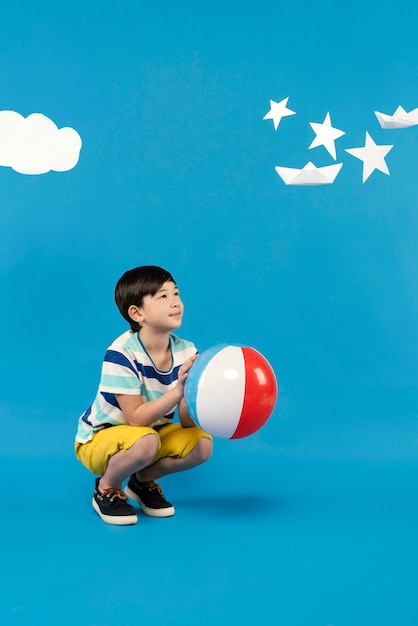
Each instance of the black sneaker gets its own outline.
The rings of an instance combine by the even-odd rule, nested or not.
[[[138,481],[135,474],[131,476],[131,477],[127,485],[124,490],[126,495],[140,505],[142,509],[147,515],[155,517],[168,517],[174,515],[175,511],[174,507],[164,497],[161,486],[154,481],[144,482]]]
[[[102,493],[99,489],[99,482],[100,478],[97,478],[95,483],[94,496],[92,502],[92,506],[104,522],[116,525],[129,525],[136,524],[138,520],[135,510],[127,501],[126,495],[118,489],[114,488],[105,489]]]

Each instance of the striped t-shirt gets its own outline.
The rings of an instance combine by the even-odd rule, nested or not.
[[[144,402],[153,400],[161,396],[177,384],[179,367],[189,358],[198,352],[192,342],[179,338],[171,333],[169,337],[169,343],[172,355],[172,363],[170,369],[166,371],[161,371],[157,369],[142,343],[137,332],[127,331],[120,336],[110,345],[105,354],[102,369],[98,392],[92,405],[79,419],[76,437],[76,442],[85,443],[93,437],[94,432],[101,428],[128,423],[116,399],[116,394],[140,395]],[[173,419],[174,410],[151,425],[154,426],[166,423]]]

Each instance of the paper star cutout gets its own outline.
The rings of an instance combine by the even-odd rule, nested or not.
[[[316,135],[309,148],[310,149],[320,146],[324,146],[330,155],[336,160],[335,140],[344,135],[345,132],[331,126],[330,112],[328,112],[322,124],[310,122],[310,126],[311,126]]]
[[[365,142],[365,146],[363,147],[348,149],[345,151],[353,156],[363,161],[363,183],[367,180],[370,175],[377,169],[385,174],[390,175],[388,167],[385,161],[385,157],[393,147],[393,145],[377,145],[366,130]]]
[[[264,120],[272,119],[276,131],[278,127],[282,118],[288,116],[293,115],[296,113],[286,107],[289,97],[288,97],[277,103],[276,101],[270,100],[270,111],[263,117],[263,121]]]

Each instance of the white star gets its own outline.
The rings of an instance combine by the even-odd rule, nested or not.
[[[315,133],[317,135],[309,147],[309,149],[323,145],[331,156],[336,160],[335,140],[344,135],[345,132],[331,126],[330,112],[328,112],[322,124],[310,122],[310,125]]]
[[[276,131],[278,127],[282,118],[288,116],[293,115],[296,113],[286,107],[289,97],[288,97],[277,103],[276,101],[270,100],[270,111],[263,117],[263,121],[264,120],[272,119]]]
[[[377,145],[366,130],[365,142],[365,146],[363,147],[348,149],[345,150],[353,156],[363,161],[363,184],[371,174],[377,169],[385,174],[390,175],[388,167],[385,161],[385,157],[393,147],[393,145]]]

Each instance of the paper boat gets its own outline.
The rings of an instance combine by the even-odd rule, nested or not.
[[[308,162],[302,169],[291,168],[279,166],[274,167],[277,173],[286,185],[308,186],[312,186],[328,184],[332,184],[339,172],[343,164],[339,163],[328,166],[317,168],[312,162]]]
[[[375,114],[379,122],[380,126],[384,129],[397,129],[410,127],[418,124],[418,108],[417,108],[407,113],[403,107],[399,106],[396,110],[393,115],[389,115],[375,111]]]

